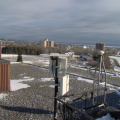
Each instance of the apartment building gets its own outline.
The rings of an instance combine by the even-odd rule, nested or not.
[[[45,41],[40,41],[41,46],[48,47],[54,47],[54,41],[48,41],[48,39],[43,40]]]

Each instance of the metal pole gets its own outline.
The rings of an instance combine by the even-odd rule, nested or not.
[[[105,74],[105,84],[104,97],[104,104],[106,100],[106,94],[107,82],[106,69],[105,70],[104,58],[103,61],[103,66]]]
[[[94,79],[93,86],[92,99],[92,105],[94,105],[94,95],[95,83],[95,73],[94,75]]]
[[[101,67],[102,59],[102,55],[99,55],[99,71],[98,80],[98,84],[97,89],[101,88],[100,87],[100,83],[101,75]],[[97,91],[97,103],[98,105],[98,101],[99,91]]]
[[[54,120],[57,120],[57,105],[58,91],[58,57],[53,58],[56,60],[55,71],[55,88],[54,101]]]

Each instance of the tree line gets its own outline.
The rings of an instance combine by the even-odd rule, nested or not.
[[[52,53],[56,52],[61,54],[67,52],[66,48],[61,46],[57,46],[53,48],[49,47],[43,48],[45,47],[39,46],[23,46],[25,47],[17,46],[7,46],[4,48],[2,48],[2,53],[11,54],[16,54],[21,53],[19,54],[33,55],[38,55],[48,53]]]

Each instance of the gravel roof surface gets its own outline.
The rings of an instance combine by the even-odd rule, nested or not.
[[[22,82],[28,84],[30,87],[22,89],[16,91],[6,92],[9,95],[4,98],[5,99],[0,100],[0,120],[53,120],[54,97],[54,88],[52,87],[50,87],[50,85],[54,85],[54,80],[48,81],[46,82],[41,80],[41,78],[53,78],[53,75],[50,74],[48,70],[44,69],[40,69],[40,68],[35,66],[24,64],[20,63],[22,64],[12,64],[11,67],[11,80],[17,80],[22,79],[22,78],[27,76],[32,78],[36,78],[32,81],[30,81]],[[70,74],[70,89],[69,93],[74,93],[74,96],[70,98],[73,99],[78,97],[82,94],[80,93],[87,90],[92,90],[92,84],[88,83],[83,81],[77,80],[77,76],[71,76]],[[119,98],[115,91],[109,90],[108,88],[107,95],[107,99],[108,105],[111,105],[116,107],[119,100]],[[87,71],[75,69],[70,67],[68,71],[74,73],[78,73],[81,75],[88,76],[88,75]],[[110,79],[111,83],[113,78]],[[78,104],[79,104],[79,102],[75,103]],[[118,81],[116,82],[119,82],[119,78]]]

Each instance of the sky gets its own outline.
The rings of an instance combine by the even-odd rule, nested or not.
[[[55,43],[60,43],[83,44],[94,44],[98,42],[102,42],[109,45],[120,45],[120,0],[0,0],[0,39],[7,37],[8,40],[12,40],[33,41],[38,41],[46,39],[53,41],[55,41]]]

